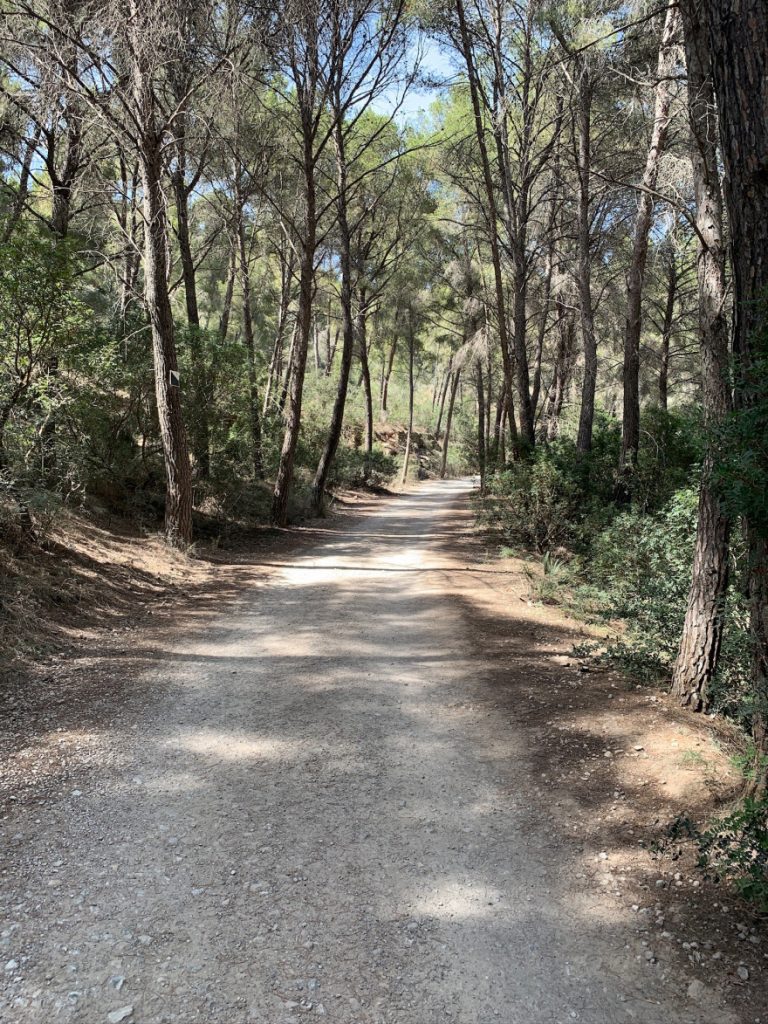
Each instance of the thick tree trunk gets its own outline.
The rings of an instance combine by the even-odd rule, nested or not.
[[[728,374],[728,323],[725,314],[725,251],[723,241],[723,215],[716,138],[717,128],[708,35],[697,0],[682,0],[681,5],[688,77],[688,101],[699,252],[697,264],[700,344],[702,360],[702,398],[706,425],[711,431],[726,417],[732,404]],[[697,532],[691,585],[679,650],[673,674],[672,691],[682,703],[697,711],[706,708],[708,688],[716,671],[720,651],[728,576],[729,520],[722,508],[712,481],[713,454],[706,454],[700,487]]]
[[[667,10],[659,50],[653,124],[633,233],[632,251],[626,280],[627,288],[627,305],[624,344],[623,387],[623,416],[620,470],[622,474],[636,464],[640,438],[640,394],[639,390],[640,344],[642,325],[642,295],[647,259],[649,234],[652,226],[655,199],[653,193],[656,188],[660,162],[667,141],[672,95],[670,80],[676,60],[680,22],[679,9],[671,5]]]
[[[768,293],[768,82],[768,6],[764,0],[705,0],[703,7],[707,19],[712,57],[712,72],[718,106],[721,147],[725,173],[725,194],[730,223],[734,285],[734,351],[737,363],[735,402],[739,409],[766,399],[764,382],[754,366],[766,357],[766,297]],[[757,757],[753,791],[765,792],[768,779],[765,756],[768,752],[768,555],[765,523],[747,516],[744,523],[748,550],[748,585],[753,652],[752,666],[753,728]],[[742,384],[752,376],[752,387]]]

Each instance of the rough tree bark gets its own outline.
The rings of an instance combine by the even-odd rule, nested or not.
[[[725,175],[725,196],[730,225],[734,289],[733,347],[738,367],[734,400],[739,409],[757,400],[765,401],[765,381],[757,395],[744,389],[741,382],[751,374],[759,379],[756,363],[766,357],[766,297],[768,293],[768,4],[763,0],[704,0],[702,7],[706,17],[712,56],[712,72],[719,113],[719,131]],[[748,587],[753,653],[752,661],[753,729],[757,757],[752,788],[755,793],[765,792],[768,781],[768,565],[768,525],[746,516],[744,524],[748,553]]]

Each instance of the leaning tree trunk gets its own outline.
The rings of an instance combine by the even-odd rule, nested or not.
[[[347,197],[347,169],[345,149],[345,138],[340,115],[336,121],[334,134],[335,140],[338,196],[337,203],[337,213],[340,250],[341,285],[340,301],[342,324],[342,349],[338,384],[327,439],[317,468],[313,483],[312,504],[313,510],[318,516],[322,511],[322,504],[329,473],[334,460],[341,436],[354,347],[354,324],[352,306],[352,271],[351,242],[348,218]],[[327,329],[330,336],[330,315]]]
[[[642,324],[642,297],[649,241],[655,203],[654,194],[657,182],[661,157],[666,145],[669,125],[672,96],[670,80],[677,57],[677,38],[680,26],[679,9],[671,5],[667,10],[659,51],[652,132],[639,195],[633,234],[632,252],[627,277],[627,305],[624,344],[623,387],[623,417],[620,471],[624,477],[623,493],[628,494],[627,470],[636,465],[640,438],[640,395],[639,390],[640,344]]]
[[[707,0],[703,3],[712,53],[712,73],[718,107],[721,148],[725,172],[725,195],[730,224],[734,288],[734,352],[737,363],[735,403],[739,410],[767,400],[764,364],[766,349],[768,285],[768,72],[768,6],[764,0]],[[753,730],[756,752],[753,792],[764,793],[768,784],[768,527],[757,516],[745,515],[744,522],[748,554],[748,586],[753,655],[752,662]]]
[[[438,416],[435,431],[436,438],[440,436],[443,417],[445,408],[445,404],[452,378],[452,373],[450,363],[445,372],[445,376],[441,388],[438,406]]]
[[[448,454],[450,439],[450,433],[454,407],[460,380],[461,370],[456,368],[453,375],[448,401],[448,405],[446,415],[446,425],[443,441],[440,472],[440,478],[444,479],[446,475]]]

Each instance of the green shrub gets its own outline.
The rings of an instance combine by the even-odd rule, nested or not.
[[[759,799],[745,798],[733,813],[717,821],[704,833],[698,837],[700,853],[700,865],[706,869],[716,878],[732,881],[744,897],[754,904],[761,912],[768,913],[768,798]]]
[[[330,484],[337,486],[361,487],[365,486],[384,487],[392,480],[397,471],[397,461],[377,448],[367,457],[363,449],[339,445],[330,476]]]

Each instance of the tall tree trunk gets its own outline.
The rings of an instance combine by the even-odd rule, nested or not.
[[[407,435],[401,480],[401,485],[405,484],[408,474],[412,445],[414,410],[414,356],[415,340],[414,335],[412,309],[409,307],[408,314],[409,323],[408,332],[409,356],[409,410]]]
[[[223,345],[226,341],[228,336],[231,311],[238,261],[237,248],[233,244],[228,267],[227,276],[221,314],[219,319],[218,332],[219,345]]]
[[[151,325],[157,409],[166,475],[165,534],[170,545],[181,547],[190,543],[192,538],[192,494],[191,471],[179,386],[174,386],[174,377],[178,373],[173,320],[168,285],[168,225],[163,173],[165,150],[163,132],[158,128],[156,107],[148,71],[145,66],[146,42],[142,33],[142,15],[138,0],[130,0],[130,14],[132,106],[136,122],[141,126],[139,158],[143,189],[145,302]]]
[[[436,436],[439,437],[441,432],[441,428],[444,412],[446,398],[453,378],[452,370],[450,364],[446,370],[440,395],[437,421],[435,431]]]
[[[283,415],[287,401],[291,378],[291,368],[293,364],[299,331],[298,311],[297,317],[294,323],[288,352],[288,356],[285,376],[282,382],[280,398],[278,403],[279,411]]]
[[[494,277],[496,306],[501,353],[506,387],[510,394],[510,408],[513,374],[508,328],[505,290],[497,228],[498,216],[495,190],[488,153],[474,57],[465,15],[463,0],[456,0],[456,10],[458,15],[462,50],[467,69],[477,142],[480,155],[487,206],[488,233]],[[530,394],[528,388],[527,356],[516,349],[515,368],[519,403],[521,408],[521,431],[524,443],[532,448],[535,443],[533,418],[530,412]]]
[[[193,413],[190,431],[190,445],[194,465],[198,478],[205,480],[210,476],[210,433],[208,385],[200,323],[195,264],[192,249],[189,225],[189,192],[186,180],[186,119],[183,110],[179,116],[177,128],[177,162],[173,177],[177,219],[177,231],[188,326],[191,380],[190,385]]]
[[[668,404],[670,346],[674,322],[674,311],[677,294],[678,277],[677,262],[674,252],[670,252],[667,270],[667,287],[665,307],[662,328],[662,335],[658,384],[659,404],[660,408],[667,410]]]
[[[398,343],[398,336],[396,332],[393,338],[385,365],[384,372],[382,379],[381,396],[381,412],[385,414],[388,410],[389,384],[391,377],[392,371]]]
[[[636,465],[640,438],[640,393],[639,389],[640,347],[642,324],[642,294],[646,268],[649,236],[652,225],[655,202],[653,193],[656,188],[661,157],[667,141],[672,95],[670,80],[677,57],[677,39],[680,27],[680,16],[677,6],[670,6],[667,10],[659,49],[654,107],[654,119],[633,232],[632,252],[626,280],[627,288],[627,305],[624,344],[623,385],[623,416],[620,470],[625,479],[624,492],[628,494],[626,470]]]
[[[570,311],[566,307],[562,296],[558,295],[556,300],[558,312],[558,345],[556,354],[553,380],[548,394],[546,415],[547,425],[547,441],[553,441],[559,434],[559,421],[566,391],[572,371],[575,345],[575,323]]]
[[[34,131],[27,140],[24,146],[24,154],[22,158],[19,174],[19,183],[0,235],[0,244],[6,244],[10,239],[23,213],[29,192],[29,185],[31,174],[31,169],[42,131],[42,126],[36,123]]]
[[[370,458],[373,450],[373,407],[372,390],[368,352],[367,327],[367,294],[365,288],[361,288],[358,294],[358,308],[356,320],[358,347],[361,369],[361,378],[364,390],[365,414],[365,431],[364,436],[366,457]]]
[[[295,455],[300,430],[303,389],[312,320],[312,307],[314,288],[314,267],[317,233],[317,224],[314,140],[314,111],[311,106],[302,110],[304,143],[303,162],[305,207],[301,256],[297,326],[288,372],[290,376],[285,429],[272,504],[272,519],[277,526],[287,525],[289,494],[293,479]]]
[[[480,479],[480,493],[484,494],[485,490],[486,470],[486,446],[485,423],[486,417],[485,412],[486,406],[484,388],[483,373],[481,363],[477,361],[475,367],[475,377],[477,400],[477,433],[478,455],[478,464]]]
[[[576,272],[584,362],[581,403],[577,441],[577,450],[585,454],[591,450],[593,432],[598,363],[591,281],[591,133],[592,108],[594,87],[590,68],[587,60],[582,60],[579,71],[577,127],[578,134],[577,155],[579,186],[577,224],[577,265]]]
[[[541,383],[543,351],[546,334],[552,283],[552,251],[550,251],[547,261],[547,267],[544,284],[543,308],[541,322],[539,326],[534,363],[533,386],[531,398],[531,404],[533,415],[535,420],[541,391]],[[550,238],[554,230],[554,218],[550,225]]]
[[[351,242],[348,218],[347,187],[348,172],[345,149],[345,138],[342,120],[338,115],[334,132],[338,197],[336,205],[340,248],[341,287],[340,300],[342,324],[342,349],[339,378],[327,439],[314,477],[312,499],[313,512],[319,515],[322,511],[322,504],[328,477],[341,437],[348,387],[354,348],[354,323],[352,305],[352,269]],[[330,319],[329,315],[328,330],[330,337]],[[337,108],[341,105],[337,98]]]
[[[493,446],[492,450],[494,454],[495,465],[500,468],[504,461],[502,456],[503,444],[503,434],[505,417],[506,413],[505,409],[506,399],[503,391],[499,396],[496,406],[496,410],[493,434]]]
[[[144,260],[145,300],[151,326],[157,408],[166,474],[165,534],[171,546],[182,547],[190,543],[192,538],[192,499],[191,470],[182,413],[180,388],[173,383],[171,375],[178,372],[172,313],[168,289],[167,242],[167,215],[162,177],[162,141],[154,132],[148,131],[141,155],[141,165],[143,192],[145,253]],[[147,101],[140,76],[137,85],[142,99],[141,110]]]
[[[445,478],[447,469],[447,462],[450,439],[450,433],[454,407],[460,381],[461,369],[456,369],[452,375],[452,380],[449,393],[448,404],[446,415],[446,425],[442,448],[440,475],[441,480]]]
[[[264,397],[263,413],[265,416],[269,407],[270,396],[275,385],[280,379],[285,330],[290,306],[292,281],[295,264],[294,252],[292,247],[286,260],[281,254],[281,290],[277,326]]]
[[[236,201],[238,208],[238,241],[242,296],[242,319],[247,361],[248,383],[248,416],[251,445],[251,462],[255,479],[260,480],[264,478],[263,463],[261,423],[260,416],[257,377],[256,350],[253,326],[253,315],[251,294],[250,271],[247,250],[243,206],[239,187],[236,183]],[[241,173],[239,167],[235,175],[238,181]]]
[[[768,293],[768,71],[768,7],[763,0],[743,0],[738,6],[730,0],[707,0],[703,5],[710,37],[713,79],[718,106],[721,148],[725,172],[725,195],[730,224],[734,286],[734,351],[737,363],[735,402],[738,409],[766,399],[766,384],[756,367],[766,356],[766,297]],[[768,782],[767,756],[768,752],[768,541],[765,523],[748,515],[743,518],[748,550],[748,586],[753,654],[752,658],[753,732],[757,756],[752,790],[764,793]]]

